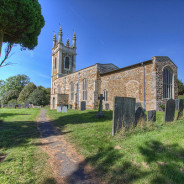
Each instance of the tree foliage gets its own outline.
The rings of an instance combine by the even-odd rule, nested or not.
[[[1,100],[2,105],[3,104],[7,104],[10,100],[15,99],[17,99],[19,95],[20,92],[19,91],[15,89],[16,90],[11,90],[7,91]]]
[[[183,95],[184,93],[184,85],[181,80],[178,79],[178,95]]]
[[[27,84],[22,90],[19,95],[18,100],[19,103],[22,103],[26,101],[31,93],[36,89],[36,85],[32,82],[31,82]]]
[[[42,90],[38,88],[34,90],[30,95],[28,99],[29,102],[35,105],[46,105],[47,103],[46,95],[44,91],[45,90]]]
[[[43,26],[44,26],[45,22],[43,17],[41,13],[41,7],[38,1],[39,0],[1,0],[0,3],[0,55],[1,57],[2,42],[8,43],[8,47],[12,48],[13,43],[14,44],[20,44],[22,48],[34,49],[35,46],[37,46],[37,40]],[[1,61],[0,66],[0,68],[3,64]]]

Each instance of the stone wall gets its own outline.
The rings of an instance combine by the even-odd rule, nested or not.
[[[169,57],[163,56],[155,56],[154,58],[153,56],[153,61],[156,62],[156,94],[157,92],[156,101],[157,99],[156,105],[156,109],[161,111],[160,104],[165,104],[165,103],[167,99],[163,99],[163,69],[168,66],[172,69],[174,76],[174,87],[173,92],[174,90],[174,94],[173,98],[176,99],[178,99],[178,93],[177,76],[177,66],[171,61]]]
[[[155,67],[154,63],[151,60],[146,62],[141,63],[120,69],[116,70],[116,71],[104,74],[101,74],[101,87],[100,92],[103,93],[103,90],[107,89],[108,93],[108,101],[104,102],[109,104],[110,109],[113,109],[113,100],[114,96],[127,97],[131,97],[136,98],[136,102],[140,102],[141,103],[143,108],[144,108],[144,82],[143,78],[144,73],[143,70],[145,70],[145,98],[146,110],[156,109],[156,86],[155,73],[156,75]],[[144,69],[143,67],[144,64]]]

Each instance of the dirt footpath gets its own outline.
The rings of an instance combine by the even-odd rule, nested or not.
[[[99,184],[99,183],[92,168],[86,164],[84,160],[69,143],[65,141],[64,136],[64,135],[59,134],[55,129],[51,122],[49,122],[48,118],[46,115],[46,110],[42,108],[41,113],[38,122],[38,128],[40,132],[41,136],[41,141],[43,146],[42,146],[45,152],[47,152],[50,157],[49,161],[53,170],[54,176],[58,184]]]

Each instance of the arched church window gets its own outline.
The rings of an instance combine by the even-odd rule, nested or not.
[[[74,84],[75,83],[71,82],[70,87],[70,100],[74,100]]]
[[[163,98],[173,98],[173,73],[171,69],[167,67],[165,69],[164,67],[163,74]]]
[[[103,90],[104,101],[108,101],[108,91],[107,90]]]
[[[56,70],[57,66],[57,58],[55,58],[54,67]]]
[[[87,94],[88,84],[87,79],[83,79],[83,96],[82,94],[83,98],[81,99],[86,100],[87,100]]]
[[[59,83],[58,88],[58,94],[62,93],[61,92],[61,87]]]
[[[69,69],[69,57],[65,57],[65,69]]]

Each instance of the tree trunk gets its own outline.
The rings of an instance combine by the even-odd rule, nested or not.
[[[1,56],[2,47],[4,34],[2,31],[0,34],[0,58]]]

